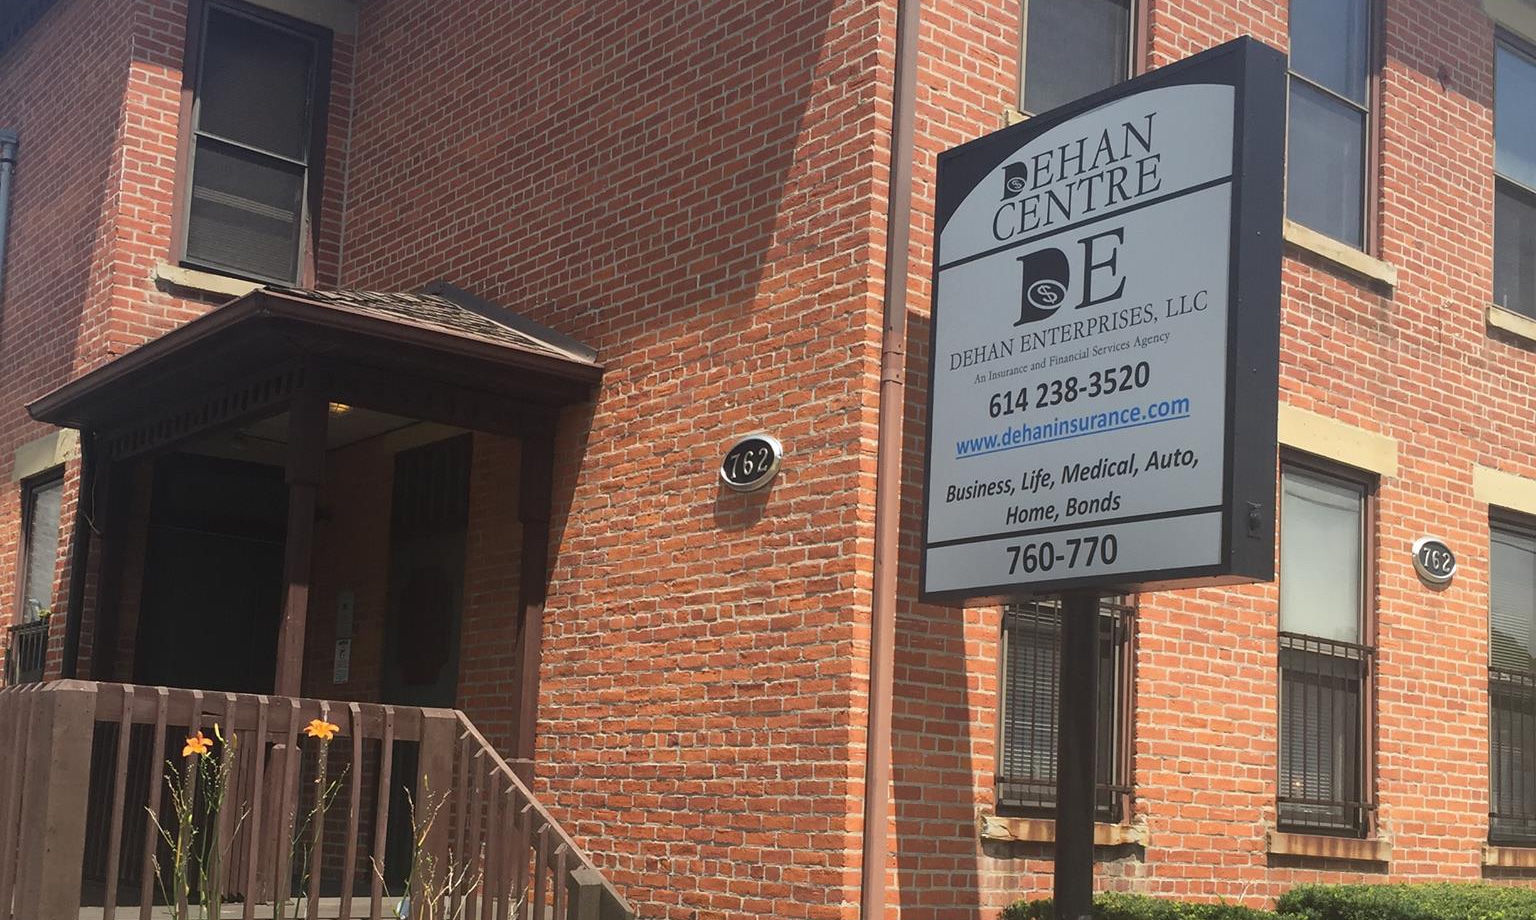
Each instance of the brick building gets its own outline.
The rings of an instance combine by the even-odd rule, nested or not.
[[[983,917],[1050,886],[1056,612],[1046,603],[958,610],[915,603],[934,167],[940,150],[1242,34],[1291,52],[1279,435],[1281,543],[1275,584],[1147,594],[1104,608],[1099,886],[1261,904],[1301,881],[1536,878],[1536,470],[1528,447],[1536,404],[1536,6],[1522,0],[939,0],[920,4],[911,151],[900,138],[898,2],[739,3],[422,0],[11,0],[0,11],[0,130],[14,132],[0,327],[0,619],[9,630],[7,682],[62,678],[460,709],[510,759],[641,917],[858,917],[864,856],[881,848],[862,828],[876,610],[896,615],[886,913],[906,918]],[[716,477],[725,449],[755,430],[783,441],[785,462],[769,489],[738,494]],[[899,529],[877,529],[880,432],[899,442]],[[1413,571],[1411,545],[1426,534],[1445,540],[1461,563],[1449,585],[1431,588]],[[881,368],[887,304],[896,304],[910,346]],[[911,152],[911,218],[887,225],[902,169]],[[910,259],[903,302],[884,281],[897,245]],[[882,598],[876,560],[900,547],[895,595]],[[906,417],[881,421],[882,392]]]

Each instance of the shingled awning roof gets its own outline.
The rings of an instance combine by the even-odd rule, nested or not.
[[[97,431],[120,430],[222,390],[235,393],[279,369],[304,364],[338,369],[350,381],[369,380],[386,389],[426,392],[428,384],[482,397],[490,402],[546,409],[587,401],[603,373],[593,349],[554,330],[445,284],[435,284],[418,293],[378,292],[351,290],[321,291],[267,286],[241,297],[77,379],[28,405],[33,418],[66,427]]]

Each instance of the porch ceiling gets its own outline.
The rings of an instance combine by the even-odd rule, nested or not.
[[[451,387],[531,408],[552,408],[587,401],[602,372],[595,351],[568,337],[443,283],[416,294],[355,291],[312,291],[268,286],[239,298],[79,378],[28,405],[33,418],[65,427],[96,431],[124,430],[170,410],[294,366],[340,368],[396,388]],[[348,401],[356,391],[337,392],[336,398]]]

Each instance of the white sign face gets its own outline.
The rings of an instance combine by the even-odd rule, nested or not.
[[[1033,584],[1182,569],[1218,565],[1223,549],[1234,185],[1235,87],[1223,84],[1191,83],[1139,91],[1062,122],[1006,156],[968,191],[940,231],[936,273],[924,592],[963,592],[1004,585],[1025,594]]]

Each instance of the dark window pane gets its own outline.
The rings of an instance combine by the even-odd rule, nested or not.
[[[309,142],[310,100],[314,47],[311,41],[240,16],[210,9],[199,96],[198,129],[292,159],[305,160]]]
[[[1536,106],[1531,103],[1536,97],[1536,65],[1527,57],[1500,44],[1496,51],[1495,94],[1495,139],[1496,145],[1495,168],[1499,174],[1536,190]]]
[[[1504,180],[1496,180],[1495,229],[1494,302],[1504,308],[1531,316],[1536,316],[1536,196]]]
[[[1289,11],[1290,70],[1364,107],[1366,102],[1369,38],[1366,0],[1292,0]]]
[[[1287,183],[1287,217],[1339,241],[1358,247],[1363,245],[1363,189],[1365,162],[1365,114],[1293,78],[1290,95]]]
[[[1026,0],[1024,110],[1035,115],[1126,79],[1130,30],[1130,0]]]
[[[62,479],[36,486],[28,491],[26,553],[21,618],[22,622],[35,622],[41,610],[51,609],[54,581],[58,562],[61,506],[63,488]]]
[[[1281,684],[1279,774],[1279,817],[1281,825],[1310,830],[1356,833],[1365,828],[1362,792],[1361,719],[1365,656],[1359,649],[1323,641],[1283,637],[1280,658]]]
[[[195,155],[187,250],[187,259],[215,267],[223,267],[288,281],[296,278],[304,176],[296,168],[200,138]]]
[[[1489,681],[1490,707],[1491,816],[1490,839],[1496,842],[1530,841],[1536,838],[1536,677],[1490,670]]]
[[[1003,808],[1049,815],[1055,810],[1056,768],[1059,606],[1053,603],[1037,603],[1007,610],[1004,620],[1005,663],[1002,737],[997,802]],[[1099,697],[1096,806],[1101,820],[1121,821],[1120,805],[1127,790],[1122,740],[1126,715],[1122,704],[1128,672],[1129,609],[1116,604],[1101,607],[1100,625]]]

